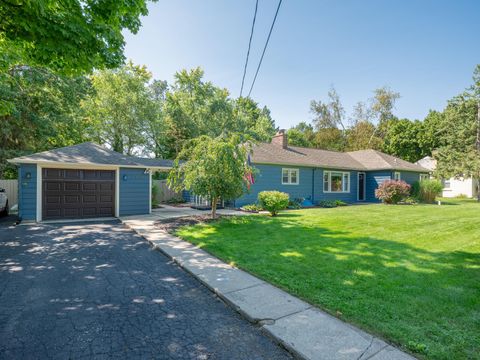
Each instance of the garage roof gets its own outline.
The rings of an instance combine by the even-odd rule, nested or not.
[[[80,144],[56,149],[37,153],[8,160],[9,162],[17,164],[24,163],[80,164],[107,165],[118,166],[137,167],[160,168],[171,168],[173,164],[173,160],[144,158],[125,155],[105,148],[93,142],[86,142]]]

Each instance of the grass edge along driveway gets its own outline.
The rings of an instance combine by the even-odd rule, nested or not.
[[[252,273],[312,303],[349,322],[381,336],[420,357],[432,359],[478,359],[480,352],[480,227],[478,223],[479,204],[473,201],[448,201],[444,206],[430,205],[397,206],[373,205],[353,206],[330,209],[309,209],[285,212],[276,218],[265,216],[236,217],[178,229],[177,235],[199,246],[220,258]]]

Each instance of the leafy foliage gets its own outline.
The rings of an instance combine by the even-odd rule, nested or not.
[[[158,205],[157,197],[160,191],[160,190],[157,184],[153,184],[152,186],[151,195],[151,199],[152,207],[156,208]]]
[[[275,133],[274,123],[267,108],[260,109],[257,103],[248,98],[231,99],[227,90],[215,86],[211,83],[203,80],[204,72],[199,67],[190,71],[183,70],[175,74],[175,80],[166,96],[165,107],[165,151],[163,155],[167,157],[175,157],[180,151],[185,143],[190,139],[203,135],[214,137],[230,133],[241,133],[259,141],[269,141]]]
[[[238,198],[248,190],[246,174],[254,171],[246,162],[249,149],[244,144],[241,137],[236,135],[227,138],[223,137],[212,138],[204,135],[189,141],[176,158],[173,169],[169,172],[168,183],[171,188],[177,191],[187,190],[197,195],[207,198],[212,203],[212,218],[216,217],[216,205],[221,198],[226,200]]]
[[[241,207],[241,210],[249,212],[258,212],[263,210],[263,209],[260,205],[256,204],[248,204]]]
[[[421,202],[427,203],[431,203],[435,201],[436,197],[442,194],[443,187],[442,183],[438,180],[432,179],[428,179],[417,182],[413,184],[411,189],[412,195],[416,198]]]
[[[112,1],[78,0],[59,1],[53,0],[38,0],[26,1],[10,0],[0,2],[0,34],[4,35],[0,43],[0,54],[13,48],[17,49],[17,57],[10,65],[27,64],[31,66],[44,66],[55,71],[66,73],[89,73],[92,69],[111,68],[119,66],[124,62],[123,48],[125,43],[122,31],[127,30],[135,34],[140,28],[140,16],[148,15],[147,0],[120,0]]]
[[[340,206],[347,206],[347,203],[344,202],[340,200],[323,200],[319,202],[318,206],[324,208],[334,208]]]
[[[387,180],[382,183],[375,191],[375,197],[379,199],[386,204],[396,204],[406,199],[410,194],[411,186],[404,181],[400,180]]]
[[[136,151],[147,143],[144,134],[150,129],[147,124],[151,124],[158,120],[153,102],[150,96],[148,84],[152,76],[145,67],[137,66],[130,63],[117,69],[97,71],[91,78],[94,94],[86,99],[82,104],[86,117],[92,125],[91,136],[100,143],[107,144],[115,151],[133,156]]]
[[[289,194],[278,191],[263,191],[258,194],[258,201],[261,207],[270,212],[271,216],[276,216],[280,210],[283,210],[287,208],[289,204]]]
[[[434,153],[434,156],[437,161],[437,166],[436,173],[438,177],[446,178],[455,177],[469,177],[480,178],[480,64],[475,69],[473,79],[474,83],[470,89],[452,99],[443,113],[443,125],[441,128],[442,142],[439,147]]]
[[[47,69],[27,66],[18,66],[0,74],[0,98],[5,106],[1,107],[0,116],[1,129],[0,134],[0,178],[16,178],[16,171],[15,167],[7,163],[6,159],[34,152],[47,150],[56,147],[68,146],[88,140],[87,130],[91,124],[83,118],[80,103],[92,92],[89,80],[84,77],[69,77],[56,74]]]

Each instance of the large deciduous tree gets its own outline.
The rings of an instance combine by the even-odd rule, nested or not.
[[[275,123],[271,116],[270,111],[266,106],[260,108],[257,102],[248,97],[240,97],[234,101],[234,119],[232,131],[246,134],[258,141],[262,141],[269,142],[276,131]]]
[[[310,112],[314,115],[313,124],[316,130],[315,144],[317,148],[329,150],[337,150],[341,151],[345,149],[346,143],[345,111],[341,103],[340,98],[333,86],[328,93],[328,101],[326,102],[312,100],[310,106]]]
[[[291,128],[287,131],[287,136],[289,145],[304,147],[314,147],[315,133],[312,125],[305,122],[301,122],[295,126]]]
[[[411,121],[407,119],[396,119],[394,120],[389,120],[389,124],[386,128],[383,147],[383,150],[389,154],[396,156],[411,162],[417,161],[425,156],[431,154],[422,148],[421,139],[421,135],[424,131],[423,123],[417,120],[415,121]]]
[[[0,77],[0,98],[5,106],[0,107],[0,178],[11,178],[16,176],[16,169],[7,163],[6,159],[28,153],[47,150],[56,147],[66,146],[89,140],[87,130],[90,125],[81,115],[80,103],[87,97],[91,90],[90,82],[84,77],[69,77],[57,74],[48,69],[26,66],[14,66]]]
[[[252,174],[253,168],[248,165],[247,158],[249,149],[245,142],[241,141],[241,136],[233,135],[229,137],[220,137],[212,138],[204,135],[187,142],[175,161],[173,169],[170,171],[168,179],[169,186],[178,191],[187,190],[196,195],[202,196],[210,200],[212,218],[216,217],[217,204],[221,199],[228,200],[235,199],[248,190],[248,174]]]
[[[275,132],[275,126],[269,110],[265,107],[260,109],[258,104],[249,98],[240,98],[236,100],[230,99],[228,91],[203,80],[204,73],[202,69],[196,68],[189,71],[185,70],[176,73],[174,82],[166,96],[165,109],[165,131],[166,139],[165,146],[166,150],[165,157],[175,157],[181,150],[185,142],[193,138],[203,135],[214,137],[224,134],[237,132],[246,134],[259,141],[269,141]]]
[[[54,70],[69,73],[89,72],[93,69],[112,68],[119,66],[124,62],[123,48],[125,43],[122,31],[127,30],[135,34],[141,26],[140,17],[148,14],[147,0],[122,0],[108,1],[86,0],[31,0],[27,1],[15,0],[5,0],[0,2],[0,52],[10,52],[15,47],[21,54],[14,64],[44,66]]]
[[[148,88],[151,75],[144,66],[136,66],[130,62],[124,66],[113,70],[102,70],[95,73],[91,78],[92,83],[95,93],[82,103],[88,120],[93,124],[91,132],[92,137],[100,143],[108,144],[115,151],[130,155],[141,153],[141,149],[146,145],[146,141],[144,131],[147,118],[155,116],[154,109],[152,109],[152,97]]]
[[[438,150],[434,153],[434,157],[438,160],[437,171],[438,176],[445,178],[454,177],[472,177],[478,181],[480,178],[480,65],[477,65],[474,74],[472,87],[460,95],[450,100],[448,105],[443,114],[443,120],[444,124],[441,129],[442,142]]]

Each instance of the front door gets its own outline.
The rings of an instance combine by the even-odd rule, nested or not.
[[[365,173],[363,172],[359,172],[358,175],[358,201],[365,201]]]

